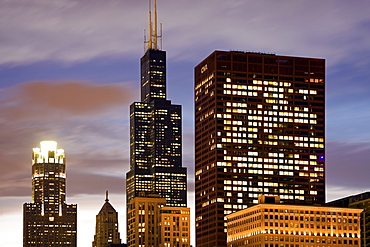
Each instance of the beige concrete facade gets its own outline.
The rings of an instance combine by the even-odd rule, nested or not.
[[[128,205],[127,226],[127,243],[129,247],[140,247],[159,246],[160,240],[160,210],[166,203],[166,198],[152,197],[136,197],[130,201]]]
[[[227,247],[309,247],[360,246],[361,241],[360,230],[360,217],[362,209],[339,208],[331,207],[273,204],[261,204],[233,213],[227,216]]]
[[[172,207],[166,206],[166,199],[154,195],[147,197],[136,197],[129,202],[128,207],[128,230],[127,243],[129,247],[190,247],[190,208],[182,207]]]
[[[161,246],[166,247],[190,247],[190,208],[180,207],[164,207],[160,209],[161,219]]]

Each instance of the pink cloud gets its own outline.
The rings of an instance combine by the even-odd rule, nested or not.
[[[110,108],[126,105],[133,101],[136,90],[131,88],[129,83],[120,83],[104,85],[99,85],[87,82],[25,82],[8,89],[7,96],[3,90],[1,97],[5,98],[3,106],[0,110],[5,114],[5,119],[16,121],[33,119],[48,118],[51,116],[58,117],[62,113],[63,118],[68,117],[85,115],[101,114]]]

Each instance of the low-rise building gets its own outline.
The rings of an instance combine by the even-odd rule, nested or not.
[[[362,209],[299,205],[271,204],[262,203],[243,210],[227,215],[227,246],[230,247],[322,247],[331,246],[355,246],[359,247],[361,242],[360,229],[360,218]]]
[[[370,192],[365,192],[359,194],[353,195],[343,198],[342,198],[326,203],[327,206],[334,206],[341,207],[358,208],[363,209],[363,211],[361,215],[361,223],[360,221],[361,229],[361,246],[364,247],[370,247]]]
[[[128,205],[128,220],[127,218],[128,231],[127,242],[129,247],[144,247],[151,246],[155,247],[159,246],[164,247],[190,247],[190,209],[186,207],[174,207],[166,206],[166,199],[158,196],[160,195],[148,195],[150,196],[136,197],[131,200]]]
[[[160,209],[161,219],[161,246],[166,247],[176,246],[181,247],[190,247],[190,208],[182,207],[167,207],[167,206]]]

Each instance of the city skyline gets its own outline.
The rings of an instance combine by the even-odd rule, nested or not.
[[[94,2],[88,5],[85,1],[54,2],[40,1],[32,6],[20,2],[2,3],[1,15],[4,25],[0,27],[1,32],[6,38],[1,41],[0,76],[1,85],[0,92],[1,140],[0,163],[3,171],[1,182],[1,220],[12,221],[6,229],[1,228],[0,245],[20,245],[22,238],[22,203],[30,201],[30,148],[36,146],[39,141],[47,139],[55,140],[68,153],[68,201],[79,204],[79,217],[78,228],[85,226],[86,234],[79,230],[78,241],[80,246],[89,246],[93,238],[96,209],[101,203],[101,195],[107,188],[115,199],[116,210],[120,213],[121,234],[124,243],[124,175],[129,166],[129,151],[128,106],[131,102],[139,100],[139,59],[143,53],[143,30],[146,26],[147,2],[124,1]],[[183,166],[188,168],[189,192],[189,202],[193,201],[194,172],[193,149],[193,67],[215,50],[244,50],[268,52],[285,55],[317,57],[327,59],[327,195],[329,200],[361,192],[370,189],[365,168],[369,163],[368,151],[370,134],[366,130],[369,119],[369,74],[368,70],[369,37],[367,33],[370,23],[366,13],[370,3],[362,0],[352,4],[345,1],[329,2],[313,1],[300,3],[289,1],[279,4],[272,1],[254,2],[236,1],[205,1],[200,2],[180,1],[158,1],[158,7],[164,27],[163,47],[168,53],[168,97],[173,103],[183,105]],[[68,92],[68,99],[61,92]],[[116,198],[122,198],[121,204]]]

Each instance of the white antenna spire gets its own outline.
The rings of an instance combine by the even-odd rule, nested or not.
[[[155,50],[162,49],[162,39],[161,40],[161,47],[159,48],[158,42],[158,38],[162,38],[162,27],[162,23],[161,26],[160,35],[158,35],[158,31],[157,14],[157,9],[156,0],[154,0],[154,15],[152,19],[152,17],[151,8],[152,10],[152,5],[151,0],[149,0],[149,4],[148,23],[148,40],[146,40],[146,36],[144,33],[144,44],[147,44],[147,49],[153,49]]]

